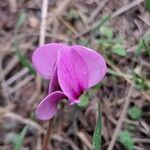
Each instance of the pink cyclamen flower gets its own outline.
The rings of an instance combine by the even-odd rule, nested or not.
[[[56,43],[49,43],[51,44],[46,44],[40,47],[34,51],[32,58],[33,65],[38,73],[42,75],[45,79],[51,80],[50,84],[49,85],[49,91],[47,96],[41,101],[36,110],[36,115],[39,119],[43,120],[47,120],[53,118],[57,111],[57,105],[61,99],[67,99],[69,104],[74,104],[79,102],[79,98],[81,94],[83,94],[84,91],[100,82],[106,73],[107,67],[106,68],[106,63],[103,57],[98,53],[88,48],[79,45],[75,45],[69,46],[64,44]]]

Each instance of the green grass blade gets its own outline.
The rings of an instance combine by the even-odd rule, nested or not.
[[[108,69],[108,74],[120,77],[131,79],[133,78],[133,76],[125,73],[123,72],[117,72],[109,68]]]
[[[143,46],[145,49],[148,55],[150,56],[150,48],[146,41],[145,42],[144,38],[142,38],[142,42]]]
[[[15,51],[20,63],[25,67],[27,67],[30,73],[35,75],[36,73],[28,59],[27,59],[25,55],[22,54],[18,44],[16,43],[18,43],[17,38],[17,34],[19,30],[19,29],[25,22],[26,17],[25,13],[21,13],[19,17],[18,21],[16,25],[14,39],[13,45],[15,49]]]
[[[25,56],[26,55],[21,54],[19,47],[17,44],[14,44],[14,49],[15,47],[16,54],[18,58],[20,63],[21,63],[22,66],[27,67],[30,73],[35,75],[36,73],[29,61]]]
[[[150,0],[145,0],[145,4],[147,8],[147,9],[149,12],[150,14]]]
[[[97,21],[93,28],[92,32],[98,31],[96,30],[98,29],[103,25],[107,23],[107,22],[111,20],[111,15],[107,15],[109,16],[106,16],[99,21]]]
[[[94,132],[93,139],[93,150],[102,150],[101,144],[102,144],[101,140],[102,134],[101,136],[102,128],[101,116],[100,107],[100,102],[98,102],[98,117]]]
[[[21,132],[17,138],[15,145],[15,150],[22,150],[23,143],[27,129],[27,126],[25,126],[23,130]]]
[[[25,13],[21,13],[18,19],[15,30],[15,36],[17,34],[20,27],[25,23],[26,15]]]

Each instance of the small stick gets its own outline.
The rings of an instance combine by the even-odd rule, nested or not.
[[[89,19],[87,23],[90,24],[92,23],[101,10],[102,10],[109,0],[103,0],[98,6],[96,9],[92,14]]]
[[[7,85],[10,85],[11,84],[23,76],[27,73],[28,73],[29,69],[28,71],[28,68],[24,68],[21,70],[13,76],[6,81]],[[4,83],[1,84],[4,86]]]
[[[0,56],[0,69],[1,75],[1,79],[3,83],[2,90],[3,96],[5,100],[6,101],[4,101],[7,106],[10,102],[10,100],[9,93],[7,92],[9,88],[5,80],[4,71],[3,73],[2,64],[2,59]],[[3,87],[4,85],[5,87],[6,88]]]
[[[40,31],[39,44],[40,46],[44,44],[45,43],[45,39],[46,27],[46,22],[48,7],[48,0],[43,0],[42,9],[41,20],[42,18],[41,23]]]
[[[124,6],[116,11],[112,14],[112,18],[114,18],[120,15],[130,9],[136,6],[137,5],[138,5],[144,1],[145,0],[138,0],[134,1],[131,3],[125,6]]]
[[[34,75],[31,75],[27,77],[20,82],[15,86],[13,88],[9,88],[8,90],[9,94],[12,94],[21,88],[32,80],[34,79]]]
[[[112,138],[112,139],[109,145],[108,150],[113,150],[113,148],[117,139],[119,133],[121,129],[121,127],[123,123],[126,116],[126,114],[128,107],[130,103],[130,98],[132,94],[133,89],[133,85],[131,84],[128,94],[126,98],[124,106],[122,111],[118,122],[113,135]]]
[[[136,143],[141,143],[150,144],[150,139],[137,138],[135,138],[132,140]]]
[[[17,1],[15,0],[8,0],[10,6],[10,10],[13,14],[14,13],[17,11]]]
[[[16,120],[14,121],[18,121],[22,123],[30,126],[38,130],[40,134],[41,133],[45,133],[45,129],[40,125],[36,122],[32,120],[29,118],[25,118],[17,114],[10,111],[6,111],[8,112],[4,112],[4,114],[2,114],[2,118],[10,118]]]
[[[52,139],[57,141],[61,143],[64,142],[62,143],[66,143],[71,146],[69,147],[72,147],[72,150],[80,150],[74,142],[70,139],[65,138],[62,136],[55,134],[53,135],[52,135],[51,139],[52,137]]]
[[[88,149],[92,149],[92,144],[91,143],[83,132],[77,132],[76,134],[87,147]]]

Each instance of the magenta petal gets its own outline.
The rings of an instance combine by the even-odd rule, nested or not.
[[[52,92],[61,90],[58,82],[57,68],[57,62],[53,72],[51,80],[49,86],[49,92],[47,93],[52,93]]]
[[[93,50],[90,49],[79,45],[74,45],[70,47],[80,54],[86,63],[88,69],[89,75],[88,87],[91,87],[95,85],[100,81],[101,81],[105,74],[106,74],[107,68],[106,63],[103,57],[98,53]]]
[[[42,46],[35,50],[32,57],[32,61],[33,65],[38,73],[40,73],[43,77],[47,79],[51,79],[53,70],[55,66],[56,60],[57,62],[58,51],[63,48],[68,47],[68,46],[64,44],[54,43],[49,43],[51,44],[46,44]]]
[[[87,89],[88,83],[88,72],[87,67],[85,62],[79,54],[75,51],[69,47],[64,49],[63,49],[59,51],[58,60],[58,66],[57,64],[58,70],[58,79],[60,86],[63,91],[68,97],[71,101],[75,101],[79,98],[80,94],[82,94],[85,89]]]
[[[66,98],[66,97],[63,92],[57,91],[54,92],[50,94],[41,101],[36,110],[36,115],[39,119],[43,120],[47,120],[53,118],[57,111],[57,105],[60,100]]]

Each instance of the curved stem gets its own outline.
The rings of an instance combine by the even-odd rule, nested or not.
[[[51,134],[53,123],[54,118],[53,118],[49,120],[49,123],[47,132],[44,138],[44,140],[42,150],[48,150],[48,145],[50,140]]]

